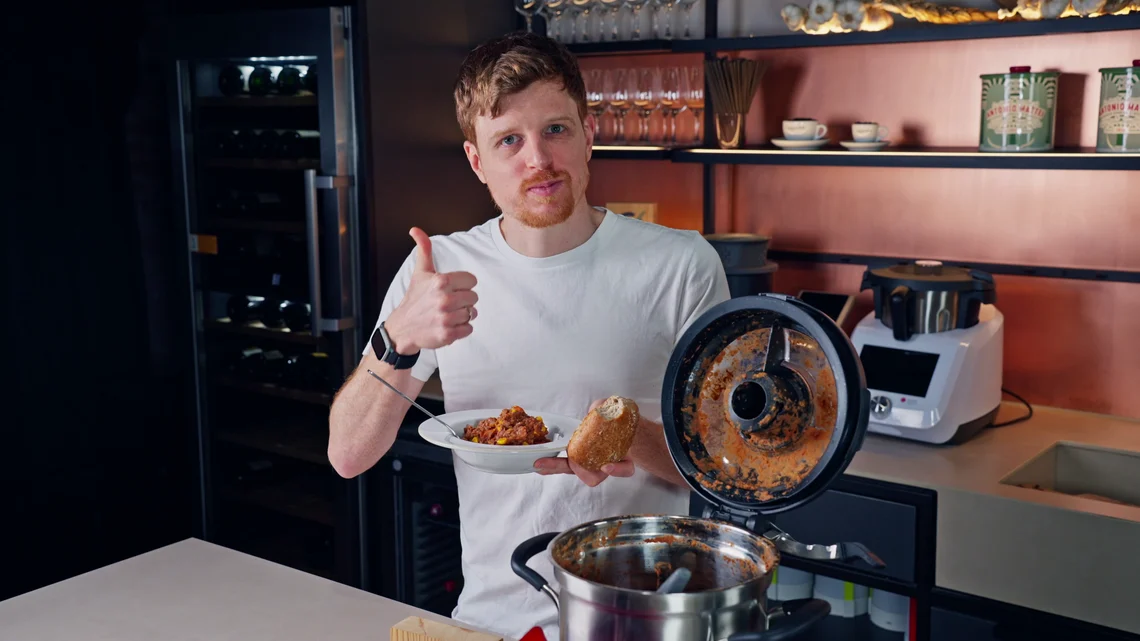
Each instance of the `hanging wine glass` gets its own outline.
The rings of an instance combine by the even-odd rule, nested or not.
[[[668,40],[672,39],[672,25],[673,15],[672,10],[678,0],[653,0],[652,23],[654,38],[662,38]],[[663,23],[664,29],[660,28]]]
[[[527,31],[533,33],[533,17],[540,12],[542,6],[539,0],[514,0],[515,10],[524,17]]]
[[[692,38],[691,27],[690,29],[692,9],[699,0],[679,0],[678,4],[684,10],[684,27],[683,38],[688,39]]]
[[[631,29],[631,40],[641,40],[641,33],[640,29],[641,23],[640,11],[650,0],[626,0],[626,3],[632,8]]]
[[[569,0],[544,0],[548,18],[547,23],[548,27],[547,31],[547,35],[557,41],[565,43],[572,41],[572,38],[564,38],[563,31],[563,15],[569,7]],[[573,32],[573,27],[571,22],[571,32]]]
[[[619,40],[619,32],[620,12],[625,0],[598,0],[604,7],[608,7],[608,14],[612,23],[612,27],[610,31],[610,40],[615,41]],[[601,34],[598,40],[604,40],[605,26],[605,13],[603,13],[601,22],[602,24]]]
[[[590,18],[592,7],[596,0],[571,0],[574,6],[579,10],[575,18],[574,23],[576,26],[579,19],[581,22],[581,30],[576,29],[575,41],[579,41],[577,33],[581,38],[580,42],[591,42],[590,31]]]

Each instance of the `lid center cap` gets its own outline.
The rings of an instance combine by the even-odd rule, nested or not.
[[[798,441],[803,429],[811,419],[811,403],[807,400],[809,395],[804,385],[786,371],[782,371],[780,376],[762,375],[756,381],[750,380],[743,381],[733,389],[729,401],[732,417],[749,444],[763,451],[775,451],[789,446]]]
[[[760,384],[750,381],[745,381],[734,389],[731,396],[731,407],[736,416],[745,421],[751,421],[759,417],[764,411],[768,403],[768,395]]]

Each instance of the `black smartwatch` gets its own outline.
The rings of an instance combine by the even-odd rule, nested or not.
[[[373,351],[381,361],[386,363],[398,370],[411,368],[418,360],[419,352],[409,355],[405,355],[397,353],[382,321],[374,332],[370,340]]]

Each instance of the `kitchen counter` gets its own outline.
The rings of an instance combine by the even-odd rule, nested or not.
[[[372,641],[389,638],[389,628],[410,615],[445,623],[447,619],[392,600],[195,539],[190,539],[0,602],[0,639],[26,641],[58,641],[64,638],[88,641],[289,641],[332,639],[339,641]]]
[[[1060,442],[1140,453],[1140,421],[1037,406],[1033,418],[1022,423],[985,430],[967,443],[955,446],[936,446],[870,434],[846,474],[935,490],[937,494],[936,586],[1140,634],[1140,555],[1140,507],[1004,484],[1001,480],[1051,446]],[[1020,416],[1025,406],[1009,402],[1002,407],[997,422]]]

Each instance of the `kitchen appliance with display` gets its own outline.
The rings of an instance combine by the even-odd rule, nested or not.
[[[938,261],[921,261],[866,270],[860,289],[874,292],[874,310],[860,321],[851,335],[860,357],[871,395],[869,431],[934,444],[957,444],[967,440],[992,423],[1001,402],[1004,317],[995,306],[996,290],[992,276],[980,271],[947,266]]]
[[[773,641],[797,637],[829,613],[828,603],[817,598],[771,603],[766,594],[782,554],[820,561],[857,561],[879,569],[885,564],[861,543],[804,545],[771,523],[767,517],[805,505],[823,493],[842,474],[863,442],[871,402],[857,352],[842,330],[823,312],[795,298],[775,293],[733,298],[709,310],[688,328],[673,351],[663,382],[662,413],[668,448],[680,474],[708,506],[701,516],[615,516],[532,537],[517,546],[510,562],[515,573],[551,598],[559,612],[560,638],[566,641],[597,641],[601,639]],[[558,590],[526,563],[529,559],[549,549]],[[661,593],[663,582],[677,570],[688,570],[692,576],[679,593]]]

